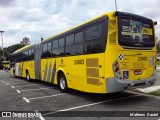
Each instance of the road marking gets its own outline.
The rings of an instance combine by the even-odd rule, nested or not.
[[[152,87],[142,88],[137,88],[137,90],[144,93],[148,93],[153,92],[159,89],[160,89],[160,86],[150,86]]]
[[[45,89],[49,89],[53,87],[48,87],[46,88],[42,88],[34,89],[22,90],[18,90],[22,92],[23,90],[23,92],[30,91],[36,91]]]
[[[25,97],[22,98],[28,103],[31,102]]]
[[[16,81],[21,81],[19,80],[0,80],[2,82],[3,81],[7,82]]]
[[[57,94],[49,96],[45,96],[33,98],[29,98],[23,97],[23,98],[27,103],[31,101],[29,100],[41,99],[50,97],[54,97],[66,94],[67,93],[63,93],[61,94]]]
[[[38,84],[30,84],[32,85],[28,85],[18,86],[13,86],[16,87],[22,87],[29,86],[40,85]]]
[[[102,101],[90,104],[83,105],[75,107],[64,109],[53,112],[48,113],[44,114],[43,113],[43,117],[48,115],[58,113],[59,112],[68,111],[81,108],[92,106],[100,104],[105,103],[116,101],[126,99],[135,97],[140,96],[142,95],[133,95],[135,96],[126,97],[114,99],[110,100]]]
[[[14,88],[14,86],[10,86],[13,88]]]
[[[39,118],[41,119],[39,120],[45,120],[44,117],[43,118],[41,114]]]
[[[29,98],[28,100],[39,99],[41,99],[49,97],[53,97],[58,96],[66,94],[64,93],[60,94],[57,94],[49,96],[45,96],[33,98]]]
[[[21,93],[18,89],[17,91],[16,89],[17,93]]]
[[[28,82],[20,82],[16,83],[7,83],[11,85],[14,84],[12,85],[17,84],[26,83]]]
[[[6,85],[9,85],[7,82]]]
[[[39,120],[45,120],[42,116],[40,112],[37,110],[35,110],[35,113],[39,113],[40,114],[39,118],[41,119]]]

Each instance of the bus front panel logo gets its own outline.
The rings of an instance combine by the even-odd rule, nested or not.
[[[123,60],[124,57],[123,54],[119,54],[119,60]]]

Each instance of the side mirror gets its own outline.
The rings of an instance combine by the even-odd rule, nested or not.
[[[154,25],[157,25],[157,21],[154,21]]]

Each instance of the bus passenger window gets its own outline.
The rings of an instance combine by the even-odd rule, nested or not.
[[[43,50],[42,57],[43,58],[51,57],[51,54],[49,50],[48,49],[48,44],[46,42],[43,46]]]
[[[79,43],[81,44],[70,45],[72,46],[67,46],[65,50],[65,55],[72,55],[83,54],[83,43]]]
[[[97,24],[91,27],[87,28],[86,33],[86,41],[94,40],[100,38],[102,35],[102,23],[98,23],[100,24]]]
[[[103,52],[103,47],[101,43],[93,43],[95,44],[90,44],[86,45],[86,52],[84,53],[88,54],[99,53]]]
[[[66,46],[74,44],[74,34],[72,34],[68,36],[66,38]]]
[[[64,56],[64,48],[58,48],[53,50],[52,51],[52,57]]]
[[[50,41],[48,44],[48,51],[50,51],[52,46],[52,43]]]
[[[60,39],[59,40],[59,47],[64,47],[64,40],[66,39],[62,38]]]
[[[75,34],[75,43],[79,43],[83,42],[83,35],[84,37],[83,32],[84,31],[80,32],[79,32]]]
[[[58,40],[54,40],[53,43],[53,45],[52,49],[58,48]]]

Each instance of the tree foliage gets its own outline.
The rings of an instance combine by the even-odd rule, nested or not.
[[[5,48],[4,49],[4,55],[6,58],[6,60],[9,60],[9,55],[15,51],[25,46],[21,44],[16,44]],[[0,60],[3,60],[3,56],[2,58],[3,54],[3,51],[0,47]]]

